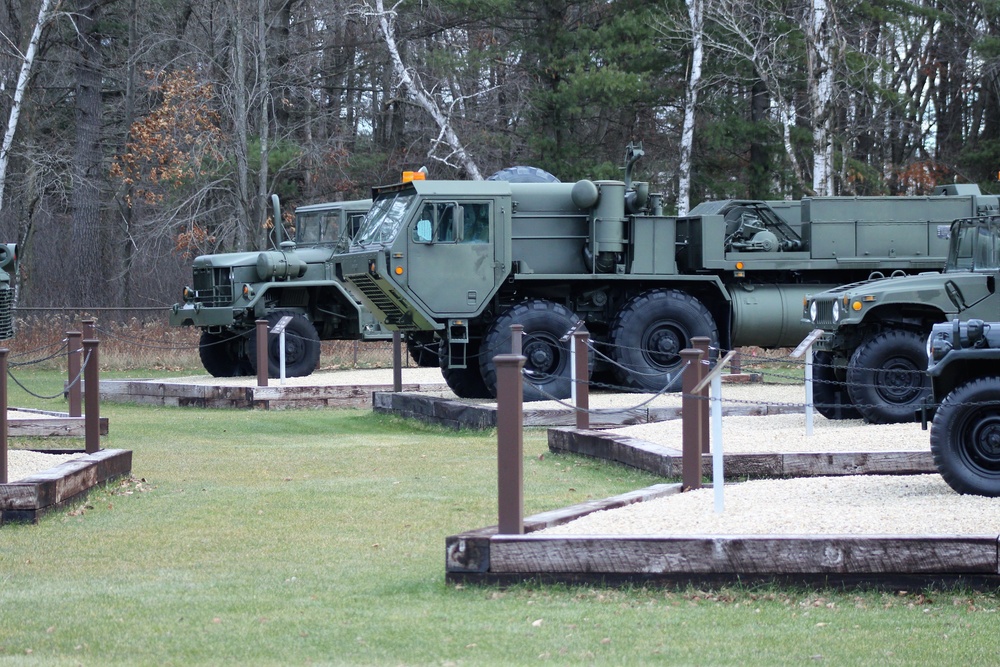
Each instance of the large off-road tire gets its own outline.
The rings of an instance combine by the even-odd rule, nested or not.
[[[916,412],[930,393],[931,386],[926,371],[928,361],[924,338],[915,332],[902,330],[889,330],[876,335],[865,342],[856,349],[848,363],[846,376],[847,388],[851,401],[867,422],[878,424],[911,422],[916,420]]]
[[[930,430],[930,445],[936,467],[947,483],[958,493],[982,495],[993,497],[1000,496],[1000,377],[984,377],[960,386],[951,392],[942,402],[933,419]]]
[[[199,343],[199,356],[204,367],[213,377],[232,377],[244,375],[245,367],[243,351],[243,340],[241,336],[229,333],[217,334],[202,332]]]
[[[314,326],[302,314],[285,311],[275,311],[267,315],[268,327],[267,345],[268,377],[274,378],[280,377],[280,336],[269,332],[283,316],[290,315],[293,319],[285,326],[285,377],[309,376],[318,366],[320,351],[320,339]],[[256,328],[250,332],[247,347],[247,354],[254,372],[257,371],[256,347],[257,343]]]
[[[479,355],[480,345],[479,341],[470,341],[467,346],[466,368],[447,368],[445,355],[440,355],[439,361],[441,365],[442,375],[449,388],[460,398],[472,399],[491,398],[492,394],[487,387],[480,370]]]
[[[559,304],[544,300],[533,299],[515,305],[494,320],[484,337],[480,355],[480,365],[483,378],[492,395],[496,396],[497,374],[494,356],[511,353],[510,326],[518,323],[523,327],[522,352],[526,359],[524,367],[523,401],[532,401],[570,398],[572,391],[571,340],[561,340],[580,321],[574,312]],[[593,355],[587,356],[592,370]]]
[[[682,360],[679,351],[692,347],[691,338],[706,337],[710,339],[710,347],[716,349],[711,358],[716,358],[719,341],[718,329],[710,311],[696,298],[679,290],[657,289],[638,295],[625,304],[618,313],[610,329],[611,355],[615,363],[614,372],[619,383],[628,388],[644,392],[679,391],[682,383]]]
[[[861,419],[862,415],[853,405],[846,387],[845,375],[847,369],[834,367],[831,352],[821,351],[815,354],[813,369],[813,400],[815,410],[825,418],[833,420]]]

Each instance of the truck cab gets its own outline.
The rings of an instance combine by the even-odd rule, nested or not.
[[[200,353],[203,364],[212,375],[220,377],[254,374],[256,361],[254,350],[255,321],[265,318],[271,327],[285,315],[293,318],[287,329],[292,335],[286,338],[286,375],[291,376],[309,375],[317,366],[320,340],[386,340],[393,335],[334,278],[330,260],[356,231],[371,205],[371,199],[303,206],[295,210],[292,239],[284,241],[278,225],[278,247],[272,250],[201,255],[192,262],[193,283],[183,289],[183,301],[173,305],[169,315],[170,325],[199,327],[202,331]],[[269,346],[269,374],[277,377],[279,351],[276,346]],[[274,220],[280,220],[280,208],[275,200]]]

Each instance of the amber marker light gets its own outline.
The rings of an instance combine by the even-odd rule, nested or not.
[[[863,305],[861,301],[854,301],[851,305],[852,309],[855,311],[859,311],[862,309]]]
[[[395,274],[397,275],[401,275],[405,272],[402,266],[396,266],[394,270]]]

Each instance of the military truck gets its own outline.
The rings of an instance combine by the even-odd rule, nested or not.
[[[14,327],[13,310],[15,287],[15,281],[18,268],[17,244],[0,244],[0,340],[11,339],[14,335]]]
[[[960,318],[990,319],[999,313],[1000,297],[996,293],[996,281],[1000,271],[998,197],[981,195],[977,186],[945,186],[941,191],[938,216],[965,210],[949,225],[939,227],[939,235],[951,239],[945,271],[906,276],[900,275],[846,285],[810,296],[804,303],[804,323],[824,331],[815,344],[815,396],[817,410],[829,418],[862,418],[873,423],[894,423],[914,420],[915,411],[931,391],[926,373],[926,339],[934,324]],[[952,204],[941,208],[940,201]]]
[[[601,360],[597,370],[626,390],[655,391],[680,388],[681,352],[695,336],[707,336],[715,347],[758,346],[768,348],[795,346],[811,328],[800,321],[804,295],[887,271],[911,272],[942,268],[947,242],[938,238],[937,225],[970,206],[969,197],[853,198],[813,198],[795,202],[728,200],[701,204],[684,217],[663,215],[662,196],[631,177],[642,146],[627,149],[623,181],[579,181],[575,183],[528,183],[413,180],[372,189],[374,202],[347,252],[332,259],[337,278],[371,310],[389,330],[431,333],[441,342],[442,373],[450,388],[461,397],[493,397],[496,389],[495,355],[510,352],[510,325],[524,326],[525,399],[564,398],[570,394],[568,330],[584,320]]]
[[[1000,323],[973,319],[963,322],[957,320],[934,324],[927,344],[928,365],[927,373],[931,381],[932,401],[929,406],[933,417],[930,434],[931,449],[936,466],[948,484],[959,493],[1000,497]]]
[[[169,315],[169,324],[201,328],[200,356],[205,369],[216,378],[256,374],[256,319],[267,319],[270,329],[285,315],[293,317],[286,327],[286,375],[290,377],[310,375],[317,366],[321,340],[384,340],[393,336],[370,313],[333,278],[329,261],[338,245],[354,232],[371,205],[371,199],[317,204],[296,208],[294,218],[294,240],[283,241],[277,224],[278,248],[270,251],[226,253],[198,256],[193,263],[193,284],[183,289],[183,302],[174,304]],[[269,376],[279,376],[280,349],[276,338],[268,347]],[[273,196],[274,220],[281,220],[279,201]]]

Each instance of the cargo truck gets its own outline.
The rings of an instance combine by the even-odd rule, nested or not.
[[[281,225],[276,225],[278,247],[272,250],[202,255],[193,261],[193,283],[183,289],[183,301],[173,305],[168,319],[171,325],[201,328],[199,351],[203,366],[212,376],[225,377],[256,374],[256,319],[266,319],[272,328],[284,315],[293,317],[286,327],[286,375],[290,377],[310,375],[318,364],[321,340],[360,340],[367,341],[391,339],[392,332],[382,327],[373,315],[334,279],[329,261],[336,249],[357,227],[371,205],[371,199],[310,205],[296,208],[294,218],[294,240],[283,241],[280,235]],[[269,377],[279,376],[280,351],[276,339],[268,347]],[[274,221],[282,219],[277,198],[272,197]]]
[[[373,189],[373,204],[346,252],[331,259],[337,278],[391,330],[434,335],[441,345],[441,370],[450,388],[462,398],[490,397],[496,394],[495,356],[511,350],[511,325],[522,325],[526,401],[571,395],[568,332],[582,320],[594,342],[598,368],[623,390],[653,392],[680,388],[681,352],[697,336],[709,337],[714,348],[795,346],[811,328],[800,320],[804,295],[868,277],[942,269],[947,244],[937,229],[970,205],[968,197],[816,197],[794,202],[731,200],[703,203],[682,217],[663,214],[663,197],[632,177],[642,146],[628,146],[623,180],[529,183],[410,180]]]

